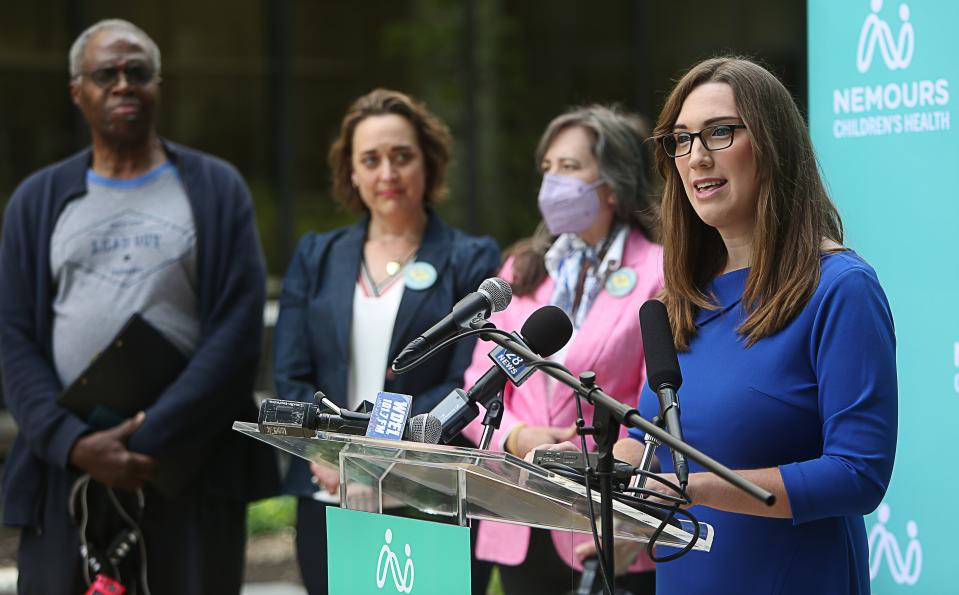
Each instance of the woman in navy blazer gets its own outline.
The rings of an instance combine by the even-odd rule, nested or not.
[[[446,195],[445,173],[451,141],[447,127],[421,104],[399,92],[377,89],[353,102],[343,121],[339,138],[332,145],[329,156],[335,196],[348,207],[367,215],[354,225],[321,234],[309,233],[300,242],[284,281],[274,339],[275,382],[279,398],[310,402],[318,389],[339,405],[351,408],[363,400],[374,400],[379,390],[412,395],[412,415],[427,412],[450,391],[463,385],[463,374],[471,359],[474,341],[461,341],[408,373],[394,376],[387,366],[403,347],[451,310],[458,299],[475,290],[485,278],[492,276],[500,265],[500,252],[491,237],[475,238],[445,224],[430,208]],[[310,593],[327,593],[325,505],[336,501],[337,477],[294,457],[286,481],[287,491],[299,497],[297,525],[298,557],[305,584]]]

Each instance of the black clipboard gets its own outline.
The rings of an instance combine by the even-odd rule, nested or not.
[[[101,429],[112,427],[150,406],[186,367],[187,359],[165,336],[136,312],[130,318],[109,345],[96,356],[84,371],[63,393],[58,401],[92,426]]]

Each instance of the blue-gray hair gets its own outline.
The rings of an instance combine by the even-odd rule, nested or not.
[[[617,199],[615,217],[617,221],[637,227],[649,238],[656,239],[656,226],[655,189],[650,178],[650,156],[646,142],[649,136],[648,127],[642,117],[614,106],[594,104],[588,106],[573,108],[553,119],[541,137],[535,155],[537,168],[541,164],[545,154],[552,142],[561,131],[573,126],[581,126],[590,132],[594,140],[591,150],[597,162],[600,178],[609,185]]]

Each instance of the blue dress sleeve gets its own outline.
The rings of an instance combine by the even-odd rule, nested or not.
[[[878,506],[884,495],[891,476],[896,446],[898,398],[894,330],[892,316],[885,296],[874,274],[865,268],[857,267],[841,273],[831,282],[818,306],[809,340],[810,360],[814,364],[818,385],[818,405],[822,426],[822,454],[817,458],[779,466],[792,511],[794,523],[798,524],[828,517],[868,514]]]

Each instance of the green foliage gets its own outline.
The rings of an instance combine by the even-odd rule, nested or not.
[[[252,535],[276,532],[293,526],[296,518],[296,502],[293,496],[281,496],[256,502],[250,505],[247,512],[247,529],[248,535]]]
[[[490,582],[487,588],[487,595],[503,595],[503,589],[501,583],[498,567],[494,567],[490,578]]]

